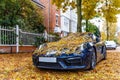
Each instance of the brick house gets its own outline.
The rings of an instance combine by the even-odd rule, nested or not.
[[[70,32],[74,32],[72,33],[77,32],[77,17],[76,10],[72,10],[69,8],[64,14],[61,10],[57,10],[57,7],[56,6],[51,4],[51,1],[53,0],[34,0],[36,1],[44,6],[43,10],[42,8],[43,12],[44,20],[44,24],[48,33],[50,32],[54,33],[55,32],[60,33],[63,35],[61,36],[65,36]]]
[[[41,8],[44,8],[42,9],[43,10],[43,16],[44,16],[44,25],[45,25],[46,29],[49,34],[50,32],[59,32],[60,29],[60,10],[56,10],[56,6],[51,4],[51,2],[52,0],[33,0],[34,2],[37,2],[37,4],[40,4],[39,6],[41,6]],[[41,5],[42,5],[42,6]]]

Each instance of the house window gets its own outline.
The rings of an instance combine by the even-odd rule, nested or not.
[[[58,25],[59,20],[59,16],[57,14],[56,16],[56,25]]]
[[[69,24],[69,20],[66,18],[64,18],[64,26],[67,26],[68,28]]]

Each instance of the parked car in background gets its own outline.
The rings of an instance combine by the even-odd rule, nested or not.
[[[116,49],[117,45],[115,41],[105,41],[106,48],[109,49]]]
[[[104,59],[106,59],[106,48],[104,42],[100,41],[100,39],[98,40],[96,36],[94,34],[90,33],[74,33],[72,36],[72,34],[56,42],[53,42],[41,45],[38,49],[34,51],[32,58],[34,66],[36,66],[38,68],[55,69],[65,70],[74,69],[94,69],[97,63],[98,62]]]

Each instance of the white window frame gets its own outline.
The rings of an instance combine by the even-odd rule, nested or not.
[[[69,27],[69,19],[65,17],[64,18],[64,26]]]
[[[59,16],[60,15],[56,14],[56,26],[60,25],[59,24]]]

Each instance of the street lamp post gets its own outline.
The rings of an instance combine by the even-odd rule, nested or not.
[[[49,38],[50,26],[50,0],[48,0],[48,40],[49,42]]]

